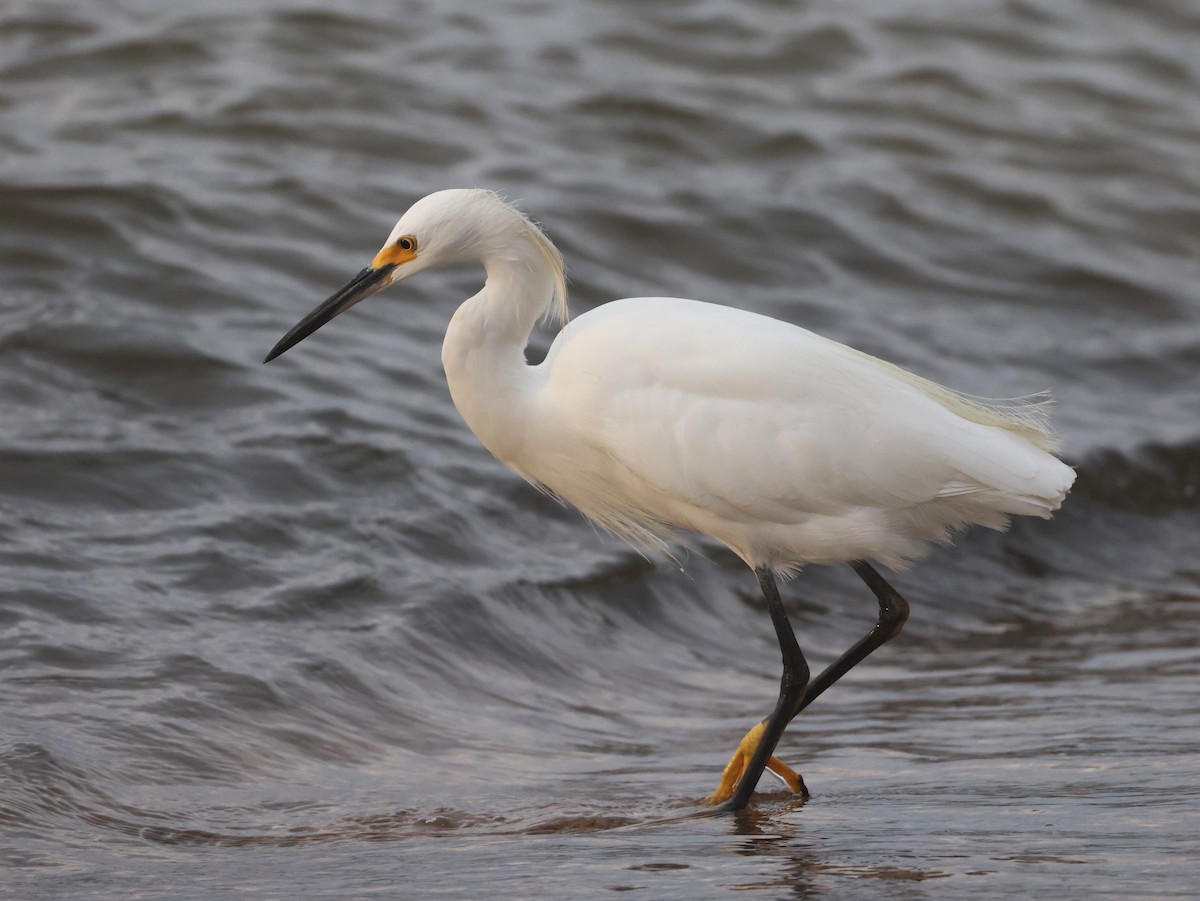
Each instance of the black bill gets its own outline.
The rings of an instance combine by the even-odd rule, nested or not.
[[[357,303],[390,284],[388,277],[394,267],[390,265],[379,268],[364,268],[351,281],[321,304],[283,336],[264,359],[264,363],[269,362]]]

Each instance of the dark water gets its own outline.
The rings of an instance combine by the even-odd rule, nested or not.
[[[777,897],[1190,897],[1200,834],[1200,590],[1200,9],[1191,0],[963,2],[379,2],[9,3],[0,7],[0,853],[0,885],[15,897],[425,897],[602,898],[622,890],[654,898]],[[430,273],[361,307],[273,365],[258,362],[287,327],[367,261],[409,202],[436,188],[479,184],[501,190],[542,221],[568,257],[576,313],[615,296],[668,293],[726,302],[807,325],[973,394],[1018,395],[1052,386],[1078,487],[1055,521],[972,535],[894,580],[915,609],[905,633],[821,700],[788,732],[783,751],[814,790],[806,805],[769,788],[741,820],[696,815],[736,740],[774,699],[779,658],[751,576],[724,551],[701,543],[682,562],[645,561],[522,484],[478,447],[451,407],[439,363],[440,336],[455,303],[478,286],[477,271]],[[802,643],[821,664],[873,622],[874,602],[851,573],[813,568],[786,588]]]

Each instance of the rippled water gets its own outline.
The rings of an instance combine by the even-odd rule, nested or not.
[[[16,3],[0,7],[0,659],[0,885],[21,897],[399,896],[716,898],[747,890],[754,897],[1170,897],[1193,893],[1200,804],[1200,563],[1196,548],[1200,514],[1200,14],[1192,2],[822,3],[728,2],[365,2],[339,7],[291,1]],[[774,700],[779,656],[752,578],[726,551],[701,543],[681,560],[647,562],[525,486],[478,447],[451,407],[439,365],[440,336],[455,303],[478,286],[477,271],[430,273],[359,308],[271,367],[258,362],[284,330],[366,262],[411,200],[437,188],[478,184],[502,190],[542,222],[567,256],[576,313],[618,295],[667,293],[729,303],[798,322],[973,394],[1020,395],[1052,385],[1078,487],[1056,520],[972,535],[894,580],[914,606],[905,634],[850,675],[793,725],[782,747],[814,792],[806,804],[768,787],[743,818],[703,816],[699,804],[740,735]],[[812,568],[785,589],[801,641],[819,665],[867,629],[875,604],[849,572]]]

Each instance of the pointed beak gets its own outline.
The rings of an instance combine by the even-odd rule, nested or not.
[[[349,308],[392,283],[391,275],[396,265],[388,264],[377,268],[367,267],[360,271],[351,281],[321,304],[282,337],[265,358],[264,363],[271,361]]]

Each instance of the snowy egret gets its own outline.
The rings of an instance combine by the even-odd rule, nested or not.
[[[437,192],[418,201],[402,216],[371,264],[283,336],[266,358],[270,361],[361,300],[428,267],[477,260],[487,271],[484,287],[458,307],[446,331],[441,355],[454,405],[485,447],[529,482],[574,505],[589,519],[638,547],[662,548],[679,530],[700,533],[724,543],[754,570],[767,604],[783,657],[781,689],[774,711],[744,736],[709,801],[734,809],[745,806],[767,767],[799,793],[808,794],[800,776],[772,755],[786,726],[799,712],[866,656],[901,631],[909,606],[867,561],[899,569],[932,541],[943,541],[972,524],[1003,529],[1010,515],[1050,516],[1074,482],[1074,471],[1051,455],[1056,445],[1041,403],[1008,404],[965,397],[883,361],[782,321],[724,306],[673,298],[631,298],[608,303],[563,326],[541,365],[527,365],[524,348],[539,316],[567,321],[562,257],[538,226],[490,191],[458,189]],[[848,563],[877,597],[876,626],[812,681],[775,582],[806,564]]]

